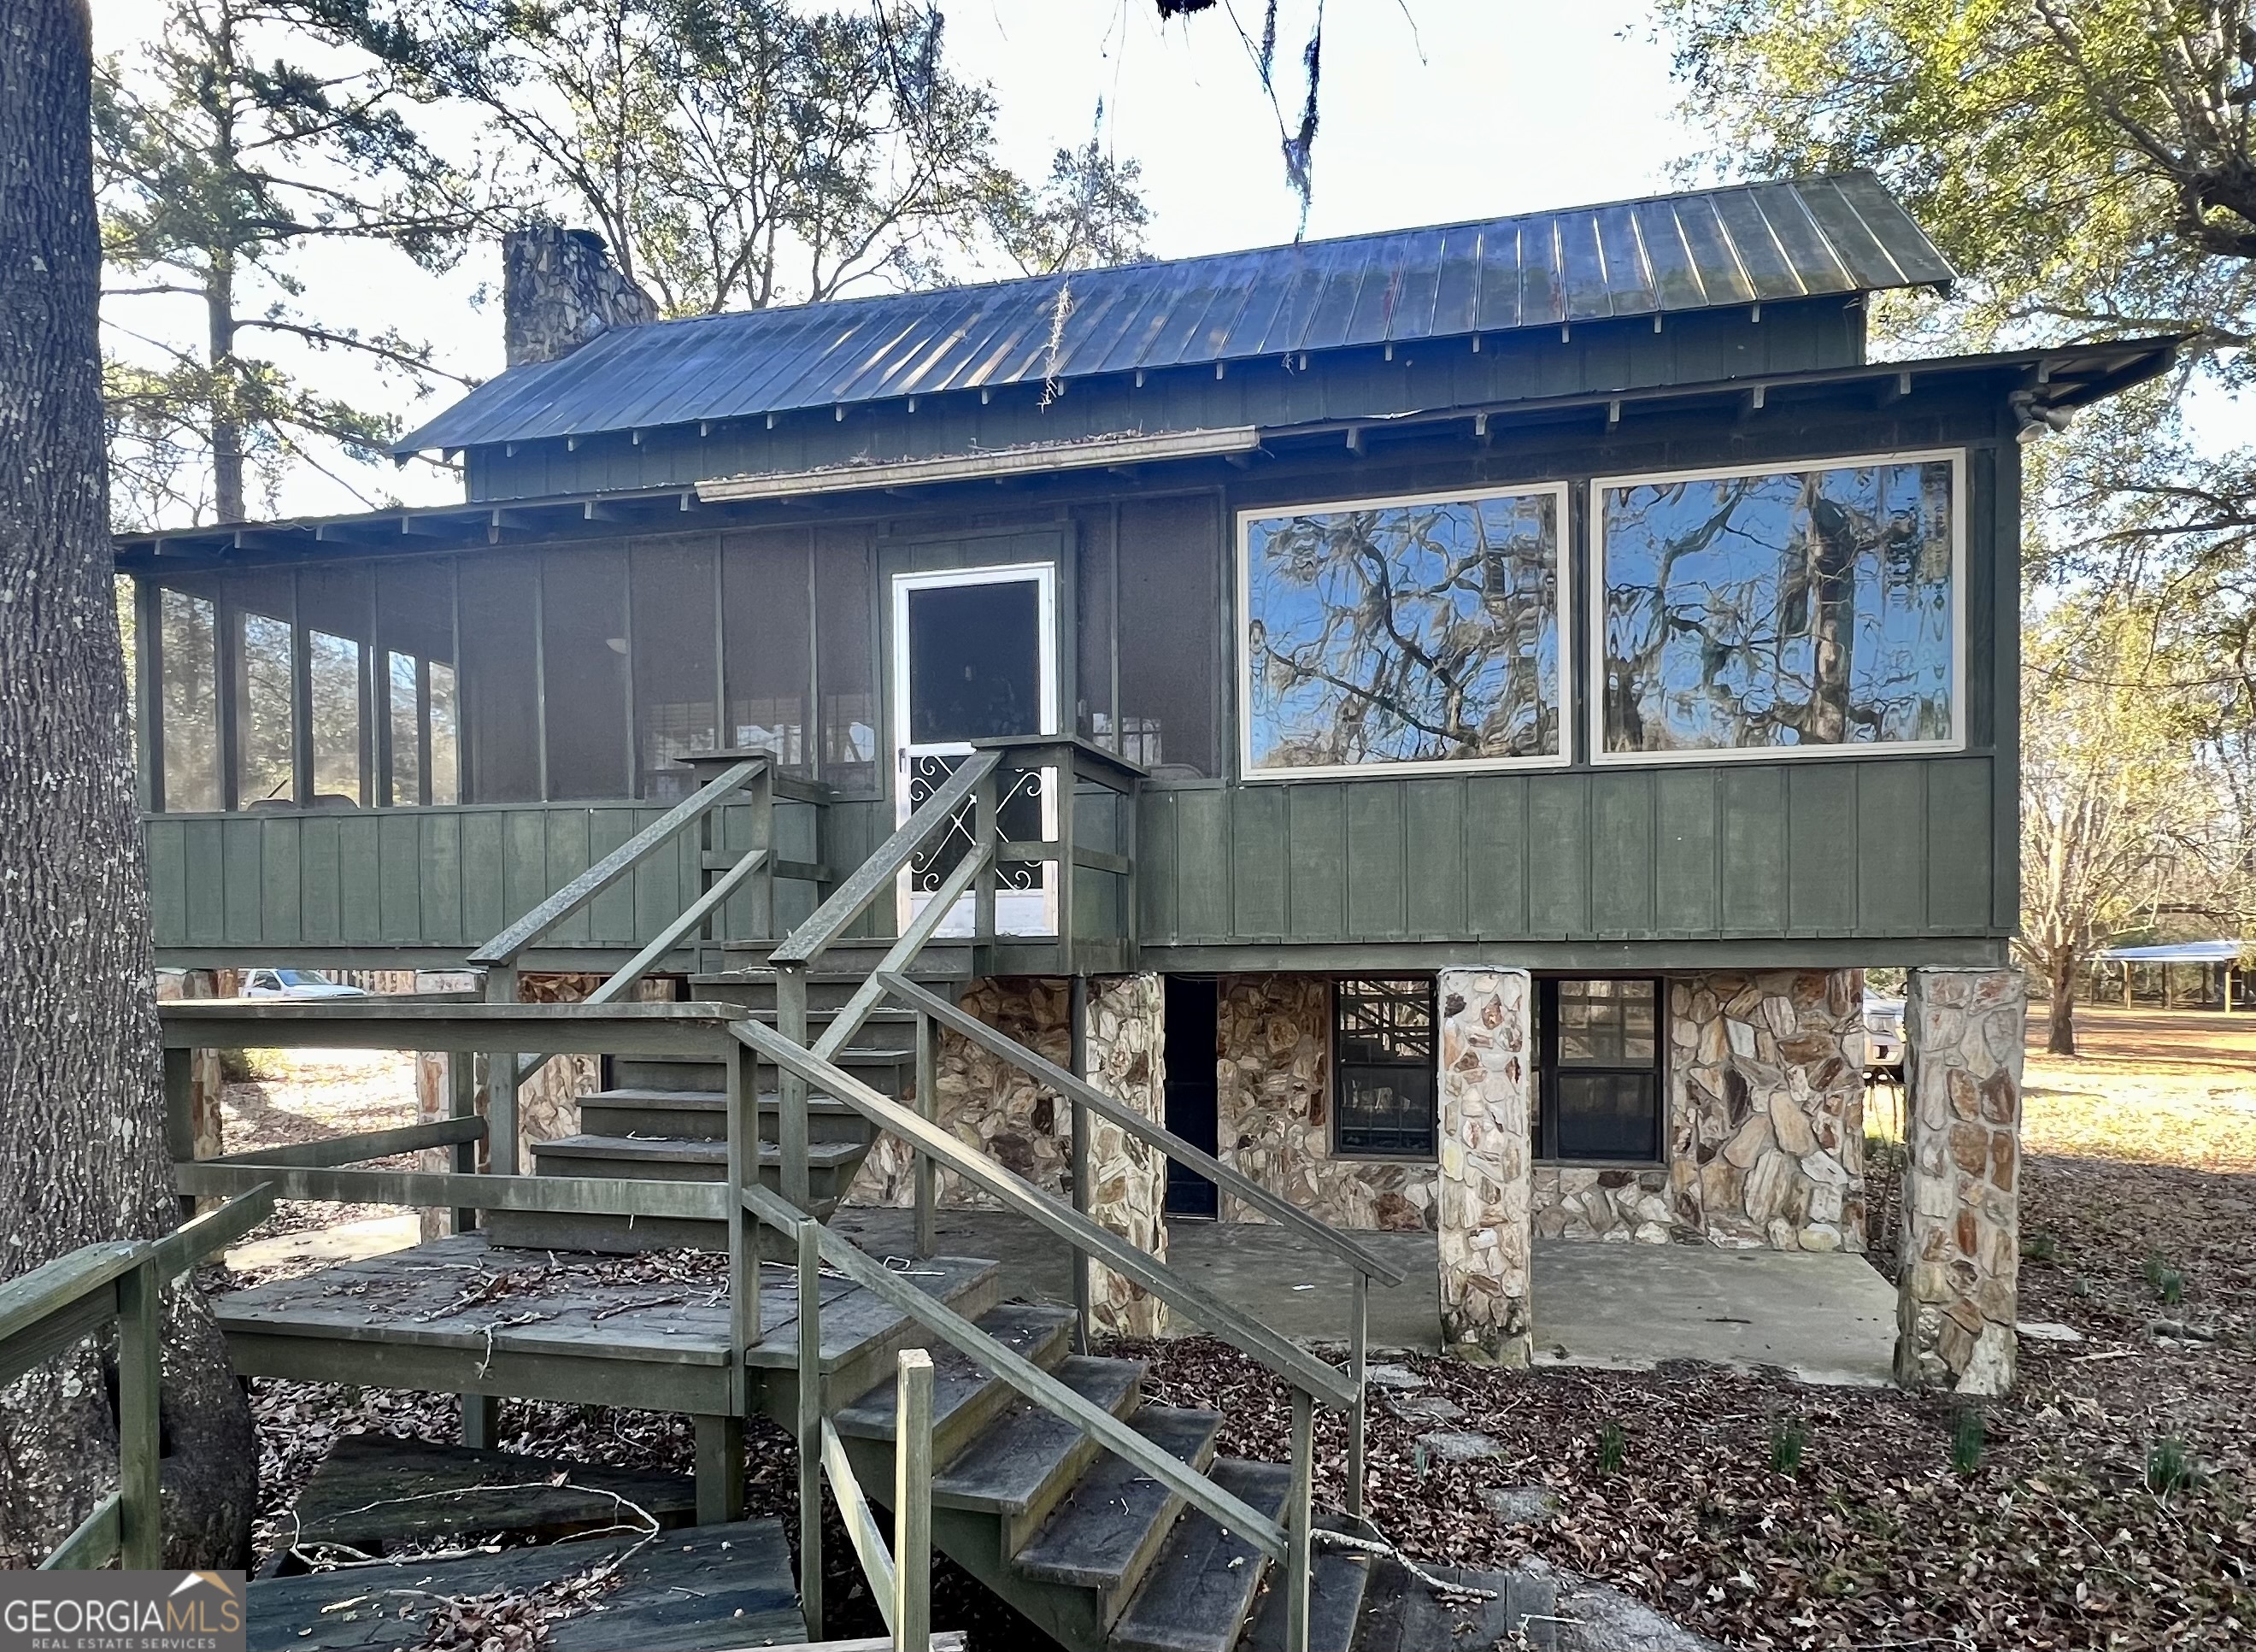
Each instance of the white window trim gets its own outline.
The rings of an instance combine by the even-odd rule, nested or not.
[[[1955,447],[1594,477],[1589,485],[1590,593],[1584,618],[1590,639],[1583,689],[1590,764],[1598,766],[1646,766],[1669,764],[1896,757],[1964,752],[1968,692],[1967,451]],[[1604,496],[1607,491],[1662,484],[1937,462],[1951,464],[1951,734],[1945,739],[1913,741],[1849,741],[1823,745],[1696,748],[1671,751],[1609,752],[1604,749],[1605,604],[1606,597]]]
[[[1235,551],[1237,734],[1238,780],[1249,784],[1566,768],[1571,766],[1574,673],[1570,619],[1576,610],[1572,582],[1570,483],[1562,482],[1449,490],[1335,501],[1301,502],[1237,511]],[[1282,767],[1256,767],[1252,752],[1250,565],[1250,532],[1252,522],[1281,517],[1437,503],[1472,503],[1492,498],[1547,495],[1555,498],[1555,571],[1558,592],[1556,681],[1560,700],[1558,724],[1562,750],[1554,754],[1524,757],[1387,761]]]

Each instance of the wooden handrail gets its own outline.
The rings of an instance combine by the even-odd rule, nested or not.
[[[786,1232],[802,1232],[800,1223],[813,1227],[821,1259],[836,1271],[934,1332],[1028,1399],[1063,1418],[1230,1530],[1251,1540],[1272,1558],[1285,1559],[1288,1537],[1280,1526],[1102,1407],[1097,1406],[948,1307],[864,1255],[842,1237],[808,1220],[767,1190],[754,1188],[744,1192],[746,1210]]]
[[[976,876],[993,858],[995,847],[991,840],[969,851],[933,892],[927,903],[872,972],[833,1016],[823,1035],[811,1046],[813,1053],[827,1061],[848,1046],[887,993],[885,980],[894,978],[912,964]]]
[[[815,911],[771,952],[769,962],[775,966],[806,965],[820,957],[887,886],[933,834],[945,827],[1001,760],[997,753],[982,752],[969,757]]]
[[[1359,1273],[1391,1286],[1399,1284],[1406,1274],[1358,1242],[1037,1053],[901,975],[881,969],[876,977],[896,1000],[928,1016],[1073,1100],[1078,1102],[1279,1222],[1325,1245]]]
[[[736,794],[769,763],[764,757],[737,762],[504,929],[469,955],[468,963],[481,966],[507,969],[534,940],[589,902],[618,878]]]
[[[81,1247],[0,1287],[0,1387],[114,1321],[119,1323],[116,1363],[119,1482],[40,1564],[43,1570],[78,1570],[104,1567],[114,1557],[130,1570],[155,1570],[160,1563],[159,1471],[160,1295],[166,1283],[264,1220],[275,1204],[272,1188],[261,1184],[226,1207],[197,1218],[159,1241],[108,1241]]]
[[[935,1125],[762,1023],[746,1020],[731,1024],[734,1035],[774,1064],[846,1105],[1069,1244],[1132,1281],[1332,1407],[1344,1411],[1354,1402],[1356,1393],[1341,1373],[1273,1331],[1167,1268],[1154,1258],[1038,1189]]]

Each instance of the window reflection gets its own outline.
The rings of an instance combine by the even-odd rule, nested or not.
[[[161,591],[160,609],[165,801],[169,809],[183,811],[212,811],[222,808],[217,710],[217,622],[214,602],[170,587]]]

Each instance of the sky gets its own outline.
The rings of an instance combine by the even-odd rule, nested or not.
[[[1370,231],[1637,195],[1670,187],[1668,168],[1700,146],[1700,134],[1678,118],[1666,47],[1652,39],[1646,6],[1606,0],[1329,0],[1311,237]],[[950,54],[960,74],[990,82],[999,99],[1002,159],[1026,175],[1043,175],[1055,149],[1087,141],[1102,104],[1105,142],[1142,166],[1152,252],[1167,258],[1292,240],[1301,207],[1283,177],[1277,119],[1235,25],[1258,31],[1263,0],[1232,0],[1197,16],[1161,23],[1151,0],[944,0]],[[472,378],[501,370],[499,302],[480,302],[499,283],[497,248],[477,248],[452,272],[434,278],[384,251],[345,247],[300,260],[309,310],[374,331],[388,325],[435,342],[442,366]],[[422,466],[300,474],[273,504],[276,515],[342,512],[387,502],[442,503],[460,496],[455,479]],[[459,391],[444,386],[422,401],[334,355],[296,366],[354,398],[420,423]],[[162,0],[95,0],[97,50],[130,53],[158,26]],[[1283,0],[1279,56],[1294,72],[1283,90],[1290,113],[1298,96],[1297,55],[1316,0]],[[199,328],[193,307],[169,314],[152,300],[129,312],[137,330],[192,339]]]

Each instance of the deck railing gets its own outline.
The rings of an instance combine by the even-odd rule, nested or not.
[[[159,1493],[160,1297],[166,1285],[248,1232],[271,1213],[276,1194],[264,1184],[154,1242],[112,1241],[81,1247],[0,1286],[0,1388],[115,1322],[117,1327],[116,1385],[119,1483],[40,1564],[43,1570],[95,1569],[118,1559],[127,1570],[158,1570],[162,1559]]]

